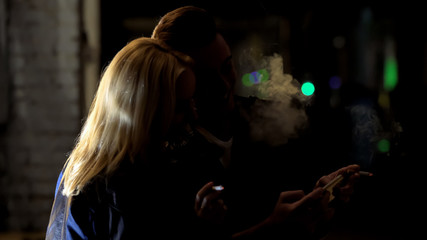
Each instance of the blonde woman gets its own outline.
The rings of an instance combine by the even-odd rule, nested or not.
[[[66,161],[59,177],[47,232],[46,239],[139,239],[149,236],[153,239],[164,239],[171,236],[191,238],[198,233],[197,229],[202,229],[206,220],[200,221],[200,215],[194,211],[196,194],[205,183],[209,176],[219,174],[211,172],[212,165],[209,160],[200,161],[199,155],[185,155],[185,159],[180,157],[195,137],[190,123],[196,116],[192,99],[195,87],[195,78],[192,69],[192,58],[165,47],[160,41],[148,38],[139,38],[130,42],[118,52],[104,72],[87,118],[74,148]],[[226,207],[217,204],[209,206],[222,216]],[[194,169],[193,162],[201,162]],[[214,193],[212,197],[217,198],[220,194]]]

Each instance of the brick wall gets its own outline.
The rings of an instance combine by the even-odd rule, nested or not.
[[[80,45],[79,0],[0,0],[5,7],[7,15],[6,27],[7,61],[9,111],[6,122],[2,124],[0,135],[0,206],[4,211],[0,211],[0,223],[6,224],[2,228],[12,231],[44,231],[47,225],[57,176],[66,158],[66,154],[71,150],[81,124],[80,83],[80,62],[79,53]]]

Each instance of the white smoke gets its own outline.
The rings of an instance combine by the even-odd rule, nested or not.
[[[300,83],[289,74],[285,74],[283,70],[283,58],[278,54],[273,54],[273,56],[266,57],[267,69],[269,73],[269,81],[261,82],[257,87],[258,91],[257,96],[260,100],[256,101],[252,110],[252,116],[250,124],[251,128],[251,135],[254,140],[259,141],[264,141],[271,145],[278,145],[287,143],[289,139],[297,137],[300,130],[306,127],[308,118],[306,114],[305,107],[312,97],[302,94]]]
[[[377,111],[371,106],[367,104],[357,104],[349,107],[351,117],[353,122],[352,137],[354,152],[355,159],[358,164],[365,168],[370,168],[372,164],[373,158],[376,151],[376,144],[382,137],[384,131],[379,117]]]

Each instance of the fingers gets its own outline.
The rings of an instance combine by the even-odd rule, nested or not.
[[[220,193],[219,191],[211,191],[211,192],[205,195],[202,199],[200,209],[206,209],[208,207],[212,208],[212,205],[213,207],[215,201],[223,200],[221,199],[219,199]]]
[[[349,170],[354,171],[352,172],[356,172],[360,171],[360,165],[356,164],[351,164],[353,165],[348,165],[346,168]]]
[[[361,167],[357,164],[352,164],[345,167],[343,167],[335,171],[328,175],[334,177],[335,177],[341,174],[342,175],[354,175],[354,174],[359,172],[360,168]]]
[[[324,193],[323,195],[324,190],[320,188],[317,188],[313,190],[313,191],[306,195],[305,194],[302,190],[286,191],[281,193],[279,197],[279,203],[282,204],[289,204],[289,206],[293,209],[308,207],[311,204],[316,201],[318,201],[324,197]]]
[[[209,182],[200,189],[196,195],[195,206],[194,208],[198,217],[217,223],[222,221],[225,215],[227,208],[224,202],[220,197],[221,194],[221,190],[214,190],[214,182]]]
[[[195,207],[196,211],[202,208],[206,208],[207,206],[211,205],[211,203],[219,198],[221,191],[215,190],[213,190],[214,184],[213,182],[209,182],[203,186],[198,192],[196,195]]]
[[[295,207],[299,208],[303,207],[307,207],[316,202],[323,199],[325,191],[321,188],[316,188],[311,192],[306,195],[299,200],[300,201],[295,202]]]
[[[350,199],[350,198],[354,192],[354,180],[352,181],[347,181],[347,183],[341,187],[340,187],[336,190],[339,192],[335,195],[339,196],[339,199],[344,202],[348,202]]]
[[[279,197],[279,201],[283,203],[292,203],[297,201],[304,197],[305,194],[304,193],[302,190],[292,190],[294,191],[289,191],[281,192]]]
[[[326,208],[328,207],[330,196],[331,193],[328,191],[324,191],[322,195],[321,201],[321,205],[325,207]]]
[[[360,166],[356,164],[351,164],[353,165],[349,165],[338,170],[336,171],[340,174],[348,176],[353,175],[359,175],[358,173],[360,169]]]
[[[344,176],[344,178],[340,185],[338,185],[334,187],[333,194],[339,197],[340,200],[344,202],[348,202],[349,201],[351,196],[354,192],[354,185],[358,180],[360,177],[359,170],[360,172],[360,166],[356,164],[353,164],[339,169],[333,173],[327,176],[329,176],[337,174]]]
[[[214,185],[214,184],[212,181],[207,183],[198,191],[197,195],[201,196],[205,196],[210,190],[211,192],[211,190]]]
[[[270,219],[274,222],[280,224],[291,221],[304,221],[310,218],[309,215],[313,208],[317,209],[322,208],[323,202],[328,200],[329,195],[324,195],[325,191],[321,188],[315,188],[311,193],[306,194],[301,190],[290,191],[286,191],[281,193],[279,199],[275,208],[273,212],[270,216]]]
[[[316,184],[316,187],[320,186],[324,186],[334,179],[338,176],[341,175],[346,176],[347,180],[346,182],[354,183],[360,176],[359,172],[360,168],[360,166],[356,164],[352,164],[345,167],[343,167],[327,175],[321,177]]]
[[[213,182],[209,182],[203,186],[198,192],[196,195],[195,208],[197,212],[201,207],[202,201],[207,194],[211,191],[212,187],[214,184]]]
[[[335,178],[331,176],[333,175],[324,175],[326,176],[322,176],[318,181],[316,185],[316,187],[322,187],[326,185],[328,183],[334,179]]]

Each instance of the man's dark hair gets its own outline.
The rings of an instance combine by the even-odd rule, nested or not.
[[[184,6],[169,12],[161,18],[152,35],[152,38],[156,38],[162,40],[171,47],[179,51],[188,53],[189,52],[207,45],[212,42],[215,38],[217,30],[214,17],[205,10],[201,8],[193,6]]]

